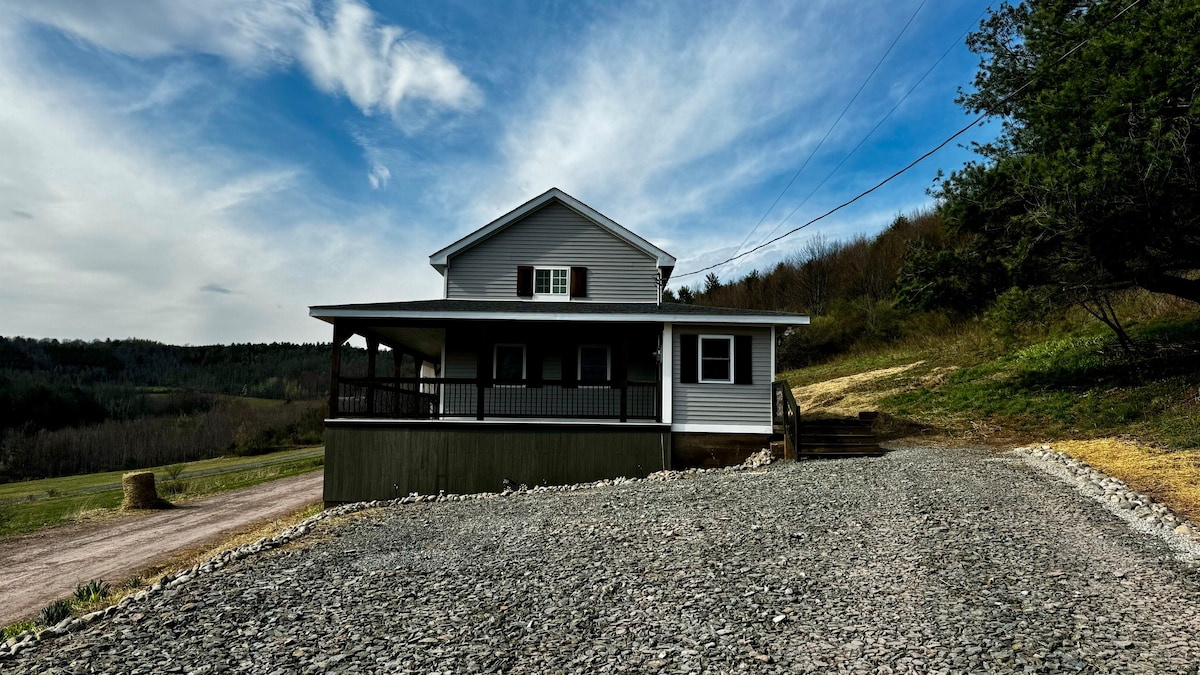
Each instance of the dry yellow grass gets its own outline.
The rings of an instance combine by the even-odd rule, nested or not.
[[[874,410],[879,399],[893,392],[888,391],[855,392],[849,391],[861,384],[900,373],[921,365],[925,361],[918,361],[909,364],[888,368],[874,370],[794,388],[793,393],[800,407],[806,414],[821,413],[836,416],[855,416],[859,411]]]
[[[1168,506],[1178,515],[1200,523],[1200,450],[1168,451],[1118,439],[1105,438],[1085,441],[1060,441],[1053,444],[1054,449],[1078,459],[1107,474],[1121,479],[1134,489],[1150,496]]]

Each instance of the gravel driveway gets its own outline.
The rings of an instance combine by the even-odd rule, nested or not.
[[[298,544],[252,557],[131,606],[114,616],[1,663],[5,673],[108,672],[633,672],[1102,672],[1195,673],[1200,660],[1200,573],[1154,537],[1138,533],[1075,490],[1015,458],[975,449],[902,448],[882,458],[778,464],[756,471],[719,472],[566,491],[384,508],[325,523]]]

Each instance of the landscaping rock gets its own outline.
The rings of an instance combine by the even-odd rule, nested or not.
[[[333,508],[305,523],[315,536],[248,556],[225,553],[226,565],[164,591],[157,591],[63,638],[25,646],[0,664],[6,675],[60,672],[367,672],[697,672],[872,672],[876,673],[1049,672],[1194,673],[1200,660],[1200,595],[1194,575],[1160,539],[1139,534],[1101,505],[1103,492],[1087,498],[1016,456],[998,457],[986,450],[911,448],[878,458],[777,464],[746,470],[691,471],[589,485],[518,490],[505,497],[407,501]]]

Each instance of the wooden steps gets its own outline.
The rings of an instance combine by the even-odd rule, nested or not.
[[[861,413],[858,419],[850,418],[826,419],[801,419],[800,430],[800,457],[805,458],[836,458],[874,456],[880,456],[888,452],[879,445],[876,437],[871,428],[875,415],[871,413]]]

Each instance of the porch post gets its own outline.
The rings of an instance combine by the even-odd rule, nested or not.
[[[620,392],[620,407],[619,412],[620,418],[620,422],[628,422],[628,338],[623,336],[621,340],[619,348]]]
[[[485,395],[484,382],[490,383],[491,371],[491,355],[486,351],[487,347],[487,341],[482,341],[478,343],[477,354],[476,403],[476,416],[477,420],[483,420],[485,411]]]
[[[423,388],[421,380],[424,361],[423,358],[418,356],[414,353],[412,357],[413,358],[416,382],[413,388],[413,396],[412,394],[413,407],[416,416],[422,419],[426,419],[425,400],[423,396]]]
[[[393,385],[395,393],[392,412],[394,418],[399,418],[401,413],[401,386],[399,380],[401,376],[401,370],[404,358],[404,352],[397,348],[393,348]]]
[[[375,415],[376,384],[375,382],[379,340],[367,337],[368,362],[367,367],[368,380],[366,402],[367,411],[368,415]]]
[[[659,422],[668,424],[672,422],[673,371],[673,323],[664,323],[662,328],[661,363],[659,371],[660,392],[661,400],[659,406]]]
[[[355,333],[346,326],[339,324],[335,319],[334,324],[331,354],[331,376],[328,407],[328,414],[330,418],[337,417],[339,413],[340,376],[341,346]]]

